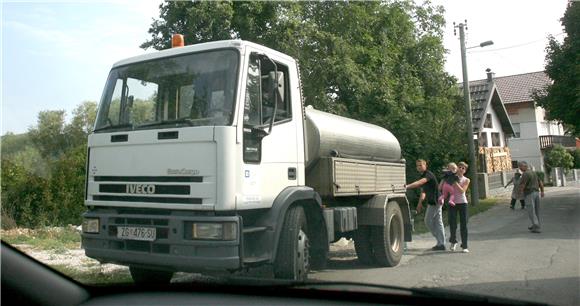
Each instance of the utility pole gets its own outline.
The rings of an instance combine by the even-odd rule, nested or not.
[[[471,105],[469,87],[468,75],[466,59],[465,32],[467,26],[467,22],[465,19],[465,23],[461,23],[457,26],[454,25],[454,30],[459,27],[461,54],[463,78],[463,92],[466,116],[467,124],[467,136],[469,160],[468,175],[471,179],[470,187],[471,193],[471,201],[472,205],[478,205],[479,203],[478,181],[477,174],[477,168],[475,156],[475,150],[473,133]]]

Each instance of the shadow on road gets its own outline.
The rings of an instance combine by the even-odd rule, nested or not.
[[[327,263],[327,266],[325,270],[338,270],[361,269],[375,269],[378,267],[370,265],[365,265],[359,262],[357,258],[345,259],[330,258]]]

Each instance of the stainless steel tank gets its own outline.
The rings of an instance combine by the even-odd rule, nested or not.
[[[320,158],[332,156],[375,161],[386,161],[397,162],[401,160],[401,149],[398,141],[390,131],[381,127],[367,123],[316,110],[311,106],[306,106],[305,111],[306,119],[305,124],[307,149],[306,164],[307,168]]]

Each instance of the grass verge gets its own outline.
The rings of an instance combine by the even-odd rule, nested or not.
[[[132,279],[128,271],[122,270],[118,270],[112,273],[104,273],[98,268],[93,268],[88,271],[84,271],[64,265],[52,265],[51,267],[56,270],[79,282],[83,284],[92,285],[102,285],[118,283],[132,283]]]
[[[70,249],[80,248],[81,238],[80,233],[71,227],[55,228],[46,227],[48,228],[30,229],[17,229],[2,231],[2,240],[13,245],[16,244],[26,244],[38,249],[53,251],[61,254]]]
[[[501,199],[493,198],[484,199],[479,201],[479,205],[475,206],[471,205],[468,206],[468,216],[471,217],[482,212],[486,211],[498,203]],[[414,216],[414,234],[420,234],[429,232],[424,223],[425,209],[425,205],[422,213]],[[445,226],[448,226],[448,214],[446,209],[444,207],[443,216],[443,221]]]

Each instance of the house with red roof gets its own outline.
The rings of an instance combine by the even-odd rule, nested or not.
[[[493,83],[497,89],[498,95],[506,110],[514,132],[506,139],[510,154],[513,167],[517,167],[517,161],[526,161],[537,170],[545,172],[544,161],[545,153],[556,145],[561,145],[567,148],[572,149],[576,147],[576,141],[575,137],[567,135],[562,125],[557,122],[546,120],[546,111],[542,108],[535,105],[532,96],[535,90],[541,90],[552,82],[548,76],[542,71],[499,77],[495,77],[491,70],[487,69],[487,79],[470,82],[470,88],[474,85],[486,83]],[[499,144],[491,135],[483,135],[480,139],[486,139]]]

